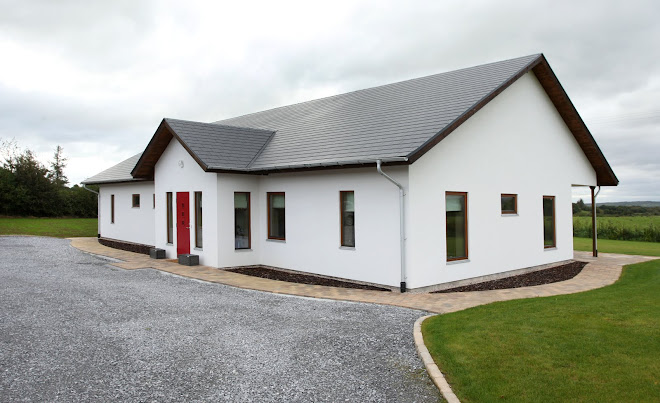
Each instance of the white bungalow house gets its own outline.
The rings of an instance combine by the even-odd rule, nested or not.
[[[143,152],[83,182],[100,185],[99,210],[99,237],[107,242],[140,244],[165,249],[169,259],[185,253],[197,254],[201,264],[217,267],[262,265],[405,289],[420,289],[573,259],[571,186],[612,186],[619,182],[543,55],[538,54],[361,90],[210,123],[164,119]]]

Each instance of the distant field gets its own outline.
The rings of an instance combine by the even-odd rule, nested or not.
[[[46,236],[62,238],[73,237],[93,237],[97,236],[97,218],[10,218],[0,217],[0,235],[27,235]]]
[[[660,242],[660,216],[624,216],[620,217],[598,217],[598,239],[623,240],[653,242]],[[573,217],[574,227],[574,236],[588,239],[591,235],[591,217]]]

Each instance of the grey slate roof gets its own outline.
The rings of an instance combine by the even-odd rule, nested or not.
[[[99,173],[98,174],[86,179],[81,183],[86,184],[94,184],[109,183],[124,182],[139,181],[139,179],[135,179],[130,175],[133,168],[142,154],[141,152],[125,160],[114,166]]]
[[[377,158],[408,157],[440,131],[521,70],[542,56],[538,54],[419,78],[291,105],[214,122],[220,124],[271,130],[275,130],[276,134],[250,166],[250,170],[282,168],[305,165],[322,165],[347,161],[372,160]]]
[[[210,169],[238,169],[247,168],[252,161],[259,153],[275,131],[196,122],[166,118],[165,121],[192,152]]]

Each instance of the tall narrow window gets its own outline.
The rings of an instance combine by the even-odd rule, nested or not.
[[[202,192],[194,192],[195,198],[195,247],[199,248],[203,248],[203,240],[202,211]]]
[[[115,224],[115,195],[111,195],[111,223]]]
[[[153,196],[152,204],[152,208],[155,209],[156,201],[155,193],[151,196]]]
[[[267,192],[268,204],[268,238],[270,239],[285,240],[285,192]]]
[[[354,191],[340,191],[340,209],[341,231],[341,246],[355,247],[355,221],[354,198]]]
[[[167,244],[173,244],[173,196],[172,192],[166,192],[166,206],[167,212],[166,210],[167,220]]]
[[[556,246],[555,221],[555,196],[543,196],[543,213],[544,235],[544,248],[552,248]]]
[[[517,194],[501,194],[501,214],[517,214]]]
[[[452,261],[456,260],[467,259],[468,255],[467,218],[467,193],[463,192],[446,192],[446,234],[447,256],[447,261]]]
[[[132,207],[135,208],[139,208],[140,206],[140,194],[133,194],[132,197]]]
[[[234,199],[235,221],[235,249],[250,249],[251,245],[250,227],[251,225],[250,198],[250,192],[234,192]]]

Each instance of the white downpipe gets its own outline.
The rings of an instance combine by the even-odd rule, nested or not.
[[[383,176],[399,188],[400,230],[400,248],[401,264],[400,262],[401,270],[401,280],[400,289],[401,293],[406,292],[406,286],[405,243],[405,232],[404,199],[405,194],[403,186],[381,170],[381,166],[382,160],[379,159],[376,161],[378,173]]]

